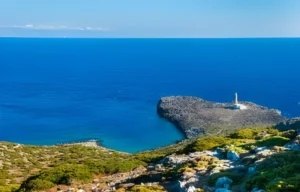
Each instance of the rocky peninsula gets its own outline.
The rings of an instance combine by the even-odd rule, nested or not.
[[[233,103],[222,103],[207,101],[200,98],[189,96],[171,96],[169,97],[164,97],[159,100],[157,107],[157,111],[160,116],[172,122],[184,133],[187,138],[193,138],[204,134],[213,135],[228,134],[238,128],[247,127],[264,126],[273,126],[281,122],[285,122],[288,120],[283,116],[281,115],[280,111],[273,109],[269,109],[251,102],[239,102],[248,109],[244,110],[237,110],[232,108]]]

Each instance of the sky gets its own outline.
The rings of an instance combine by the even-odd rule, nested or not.
[[[101,38],[233,38],[256,37],[300,37],[300,0],[0,0],[0,37],[83,37],[92,38],[96,37]]]

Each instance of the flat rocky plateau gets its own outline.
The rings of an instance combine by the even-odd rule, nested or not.
[[[192,138],[203,134],[212,135],[224,134],[229,133],[235,129],[244,127],[265,126],[273,126],[281,122],[288,121],[285,117],[281,115],[280,111],[273,109],[269,109],[250,102],[239,102],[248,108],[245,110],[235,110],[231,109],[232,103],[220,103],[207,101],[200,98],[189,96],[171,96],[161,98],[157,106],[157,111],[160,116],[172,122],[184,133],[187,138]]]

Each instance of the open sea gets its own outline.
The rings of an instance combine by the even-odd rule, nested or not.
[[[278,39],[274,38],[266,39],[84,39],[0,38],[0,140],[27,144],[46,145],[95,139],[100,140],[102,145],[117,150],[129,152],[135,152],[167,145],[183,139],[183,135],[170,123],[163,119],[159,118],[156,112],[156,105],[160,97],[174,95],[197,96],[207,100],[222,102],[229,102],[233,100],[234,93],[238,91],[240,100],[249,101],[272,108],[280,109],[284,115],[290,117],[300,116],[300,39]]]

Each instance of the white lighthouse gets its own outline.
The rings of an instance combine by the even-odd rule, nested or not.
[[[239,104],[238,99],[238,95],[236,92],[235,95],[234,104],[232,106],[233,109],[243,110],[247,109],[247,106],[243,105],[244,104]]]
[[[238,102],[238,95],[239,94],[235,93],[235,100],[234,104],[236,104],[237,106]]]

